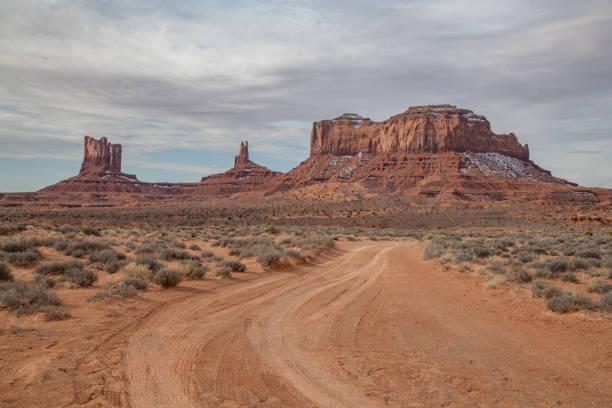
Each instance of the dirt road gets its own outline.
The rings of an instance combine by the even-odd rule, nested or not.
[[[187,291],[183,297],[155,308],[136,324],[117,333],[98,346],[79,367],[80,371],[106,370],[102,384],[88,385],[83,377],[75,376],[75,405],[105,405],[141,407],[291,407],[468,406],[525,407],[539,406],[612,407],[612,322],[584,315],[558,316],[544,311],[540,300],[521,298],[520,292],[485,290],[477,277],[439,271],[422,261],[417,243],[370,243],[357,243],[331,260],[290,273],[277,273],[255,280],[229,285],[210,292]]]

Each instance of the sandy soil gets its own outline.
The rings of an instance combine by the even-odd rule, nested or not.
[[[108,314],[113,301],[99,304],[98,321],[67,330],[65,322],[53,322],[48,328],[2,334],[4,343],[0,350],[0,365],[4,376],[0,382],[0,406],[20,406],[247,407],[318,406],[322,407],[537,406],[612,407],[612,320],[592,314],[557,315],[544,311],[540,299],[532,299],[527,291],[486,289],[482,277],[441,271],[422,261],[417,242],[344,242],[339,252],[317,265],[235,282],[204,282],[156,293],[155,297],[120,306],[121,319]],[[11,348],[21,340],[21,355]],[[43,351],[49,343],[53,344],[49,353]]]

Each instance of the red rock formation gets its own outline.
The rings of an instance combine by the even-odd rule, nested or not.
[[[488,120],[466,109],[459,109],[451,105],[413,107],[382,122],[375,122],[355,114],[345,114],[333,120],[326,120],[314,123],[311,135],[311,154],[309,158],[283,177],[276,190],[283,190],[323,182],[347,182],[358,183],[372,190],[382,190],[389,191],[415,189],[429,195],[436,195],[443,191],[450,192],[455,196],[467,196],[481,193],[495,197],[502,196],[507,192],[540,183],[569,184],[564,180],[558,179],[529,160],[528,146],[520,144],[513,133],[499,135],[492,133]]]
[[[78,175],[62,181],[39,191],[41,195],[47,195],[72,193],[76,194],[91,193],[99,194],[106,193],[142,193],[151,194],[161,197],[169,195],[184,194],[191,192],[195,187],[197,183],[147,183],[139,181],[135,175],[126,174],[121,171],[122,157],[122,145],[109,143],[105,136],[98,140],[89,136],[84,136],[84,155],[81,169]]]
[[[235,157],[235,164],[234,168],[242,167],[246,166],[250,162],[249,158],[248,147],[248,141],[244,141],[246,142],[241,142],[240,146],[239,155]]]
[[[235,164],[233,168],[223,173],[210,175],[201,179],[201,182],[196,191],[197,193],[211,195],[227,195],[239,192],[256,191],[267,191],[273,188],[280,179],[282,173],[272,171],[265,167],[250,161],[248,151],[248,142],[241,142],[239,153],[235,158]]]
[[[375,122],[355,114],[345,114],[333,120],[325,120],[314,123],[311,135],[311,156],[326,153],[338,156],[361,153],[380,153],[403,152],[418,153],[463,152],[495,152],[524,160],[529,160],[528,145],[521,145],[514,134],[496,134],[491,131],[490,124],[484,116],[476,115],[470,110],[457,108],[451,105],[431,105],[413,107],[382,122]]]
[[[84,136],[84,157],[79,175],[101,175],[111,173],[121,173],[121,159],[122,149],[121,145],[108,142],[106,136],[98,140],[89,136]]]

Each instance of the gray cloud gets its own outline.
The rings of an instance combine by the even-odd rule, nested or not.
[[[515,132],[521,141],[529,143],[536,162],[583,184],[612,186],[608,177],[612,166],[604,160],[612,153],[610,131],[612,124],[612,53],[607,43],[612,36],[612,7],[609,1],[590,1],[588,6],[568,1],[390,1],[382,2],[356,1],[178,2],[46,1],[8,0],[0,16],[0,140],[3,157],[66,157],[80,156],[82,135],[105,136],[125,145],[124,152],[142,167],[155,166],[142,154],[170,148],[222,151],[234,151],[239,140],[249,139],[252,149],[299,162],[306,157],[310,123],[352,110],[380,121],[413,105],[449,102],[485,114],[496,132]],[[577,165],[575,160],[561,160],[568,151],[602,151]],[[207,162],[194,169],[209,169]]]

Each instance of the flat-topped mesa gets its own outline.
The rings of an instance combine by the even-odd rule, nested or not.
[[[107,138],[103,137],[98,140],[89,136],[84,136],[84,157],[79,175],[96,175],[121,173],[121,161],[122,149],[121,145],[108,142]]]
[[[243,167],[249,163],[248,142],[249,141],[244,141],[246,142],[241,142],[240,146],[239,155],[235,156],[235,163],[234,168]]]
[[[344,114],[334,119],[314,122],[311,137],[311,155],[324,154],[331,154],[336,156],[353,155],[360,153],[386,153],[405,152],[414,153],[465,152],[494,152],[524,160],[529,160],[529,150],[527,145],[521,145],[514,134],[496,134],[491,131],[490,124],[486,118],[467,109],[460,109],[452,105],[430,105],[412,107],[400,114],[393,116],[382,122],[375,122],[355,114]]]

